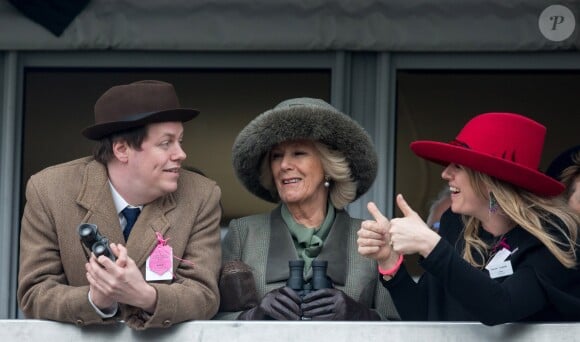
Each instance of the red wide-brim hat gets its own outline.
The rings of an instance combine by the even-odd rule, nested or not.
[[[546,132],[546,128],[539,123],[522,115],[510,113],[485,113],[472,118],[463,128],[454,140],[448,143],[432,141],[414,141],[410,146],[413,152],[420,157],[444,165],[455,163],[483,173],[519,187],[541,196],[556,196],[563,192],[564,185],[539,171],[539,166]]]

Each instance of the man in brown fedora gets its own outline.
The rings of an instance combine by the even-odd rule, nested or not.
[[[219,298],[217,282],[221,260],[219,221],[222,214],[219,203],[221,192],[216,183],[200,175],[180,168],[187,155],[182,149],[183,123],[199,115],[197,110],[181,108],[172,84],[158,81],[141,81],[113,87],[104,93],[95,104],[95,124],[82,131],[84,136],[97,142],[94,155],[47,168],[31,177],[26,188],[26,205],[22,217],[18,298],[20,307],[27,317],[75,323],[79,325],[106,324],[123,321],[132,328],[166,327],[182,321],[210,319],[218,310]]]

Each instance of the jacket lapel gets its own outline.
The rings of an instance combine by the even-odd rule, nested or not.
[[[131,256],[135,261],[138,267],[144,266],[148,257],[158,243],[156,233],[160,233],[166,239],[166,234],[170,227],[170,223],[165,214],[176,207],[176,202],[173,195],[169,194],[149,204],[145,205],[134,226],[127,242],[127,248]]]
[[[347,265],[346,261],[347,257],[347,247],[350,229],[349,224],[349,217],[344,210],[337,210],[335,219],[328,235],[326,239],[322,250],[316,259],[328,261],[327,275],[334,283],[342,286],[345,285],[347,273]],[[311,270],[309,273],[309,277],[311,277]]]
[[[287,226],[283,220],[281,214],[281,206],[279,206],[271,212],[270,219],[270,225],[271,229],[266,271],[265,283],[274,283],[289,279],[289,269],[288,262],[291,260],[297,260],[298,256],[294,244],[292,237]]]
[[[82,182],[81,189],[77,198],[77,203],[82,207],[86,209],[87,213],[83,219],[83,223],[92,223],[97,225],[100,234],[108,238],[110,242],[119,243],[124,243],[124,239],[122,233],[117,213],[112,198],[112,194],[108,182],[108,178],[106,168],[98,162],[93,160],[87,165]]]

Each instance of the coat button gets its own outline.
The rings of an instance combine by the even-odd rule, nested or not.
[[[77,319],[75,322],[76,325],[78,326],[82,326],[84,325],[84,321],[80,319]]]
[[[163,321],[163,326],[165,327],[169,327],[171,325],[171,321],[170,320],[167,320]]]

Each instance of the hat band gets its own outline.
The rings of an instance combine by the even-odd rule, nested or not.
[[[132,122],[140,120],[153,114],[157,112],[155,111],[149,111],[151,112],[138,113],[130,115],[124,118],[119,120],[118,122]]]
[[[471,150],[470,146],[466,143],[462,141],[455,139],[448,143],[450,144],[450,145],[462,147]],[[507,151],[503,151],[501,157],[501,159],[508,160],[513,161],[511,162],[517,163],[516,158],[515,151],[512,151],[511,156],[507,156]]]

